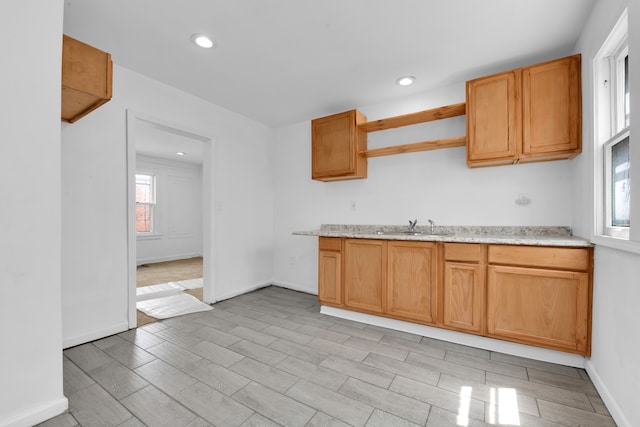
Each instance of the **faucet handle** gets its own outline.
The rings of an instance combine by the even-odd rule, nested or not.
[[[409,220],[409,229],[412,230],[414,229],[417,223],[417,219],[412,220],[414,221]]]

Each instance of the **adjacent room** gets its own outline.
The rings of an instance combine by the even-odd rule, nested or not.
[[[640,426],[640,314],[640,185],[631,184],[640,153],[630,134],[640,121],[640,109],[630,107],[639,96],[640,6],[636,0],[454,0],[443,2],[411,0],[300,1],[25,0],[0,4],[5,64],[2,82],[3,153],[0,157],[2,241],[0,335],[3,345],[0,367],[0,426],[537,426]]]

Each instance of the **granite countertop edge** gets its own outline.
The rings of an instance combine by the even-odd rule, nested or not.
[[[322,225],[320,230],[300,231],[294,231],[292,235],[324,237],[337,237],[388,240],[450,242],[457,243],[475,243],[521,245],[544,246],[593,247],[592,243],[588,240],[571,235],[570,227],[560,226],[509,226],[505,227],[495,226],[437,226],[435,235],[428,234],[429,228],[425,226],[415,228],[416,231],[426,233],[415,235],[391,234],[380,234],[384,232],[390,232],[407,230],[407,226],[371,225]]]

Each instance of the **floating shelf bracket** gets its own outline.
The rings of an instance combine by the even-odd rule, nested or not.
[[[457,137],[428,141],[420,142],[374,149],[362,151],[358,154],[368,157],[375,157],[407,153],[433,150],[438,149],[465,146],[466,144],[466,136]]]

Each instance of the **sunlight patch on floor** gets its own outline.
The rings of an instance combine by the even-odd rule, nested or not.
[[[497,389],[492,387],[490,390],[489,408],[487,416],[487,423],[493,425],[520,426],[519,411],[517,397],[517,391],[512,388],[499,388]],[[460,390],[460,403],[457,421],[457,426],[465,427],[469,425],[469,412],[473,388],[469,386],[462,386]]]

